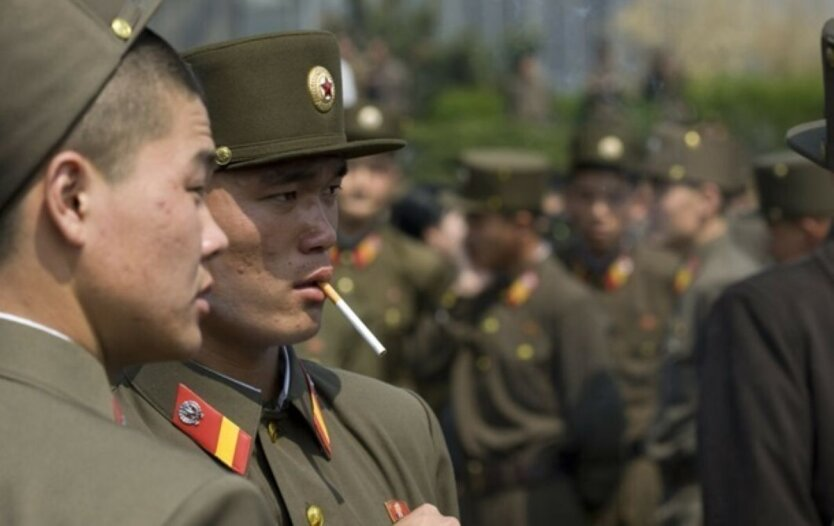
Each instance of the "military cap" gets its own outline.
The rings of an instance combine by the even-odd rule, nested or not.
[[[471,212],[513,212],[523,210],[536,211],[540,209],[542,197],[547,189],[551,168],[549,161],[545,156],[537,152],[517,149],[497,148],[493,149],[471,149],[462,153],[459,160],[461,185],[457,193],[459,204],[465,210]]]
[[[691,126],[686,126],[666,121],[656,126],[650,135],[646,145],[647,156],[644,169],[648,176],[660,181],[670,183],[691,183],[714,182],[722,191],[731,193],[742,190],[748,182],[750,173],[750,161],[743,146],[734,138],[726,127],[718,123],[701,123]]]
[[[805,157],[830,170],[834,170],[834,19],[830,19],[824,26],[821,40],[825,106],[825,119],[799,125],[792,128],[788,131],[787,140],[790,147]]]
[[[334,34],[319,31],[268,34],[210,45],[187,52],[184,56],[203,86],[214,137],[217,145],[216,162],[222,168],[241,168],[312,156],[333,155],[350,158],[397,150],[405,145],[404,141],[393,139],[375,139],[352,141],[346,139],[341,89],[341,71],[339,49]]]
[[[403,135],[400,115],[393,111],[371,103],[361,103],[345,110],[345,123],[347,140],[352,141],[374,139],[401,139]]]
[[[641,147],[635,131],[628,121],[625,115],[615,112],[607,112],[603,114],[593,116],[579,126],[575,132],[572,143],[571,156],[571,168],[569,177],[574,177],[578,171],[585,169],[604,169],[619,172],[625,175],[631,175],[636,171],[637,165],[641,157]]]
[[[150,0],[140,3],[130,0],[11,0],[3,3],[0,21],[0,69],[3,73],[0,103],[0,127],[3,131],[0,150],[0,209],[5,208],[39,166],[61,142],[107,83],[130,47],[162,0]]]
[[[834,180],[830,172],[791,151],[781,151],[757,158],[754,164],[756,184],[759,195],[761,212],[769,221],[778,221],[782,219],[791,219],[805,216],[826,217],[834,216]]]

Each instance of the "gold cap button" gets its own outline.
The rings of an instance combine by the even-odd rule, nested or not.
[[[225,166],[230,162],[232,157],[232,153],[231,149],[225,146],[221,146],[216,148],[215,155],[215,161],[217,165],[221,166]]]
[[[316,505],[310,505],[307,509],[306,513],[308,524],[311,526],[324,526],[325,522],[324,514],[320,507]]]
[[[130,23],[121,17],[117,17],[112,20],[111,24],[111,28],[114,34],[119,38],[126,41],[131,37],[133,29]]]

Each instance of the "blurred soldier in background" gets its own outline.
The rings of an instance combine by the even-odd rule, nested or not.
[[[783,151],[760,157],[755,164],[755,175],[762,216],[767,220],[769,229],[769,251],[775,262],[785,262],[795,260],[809,254],[821,245],[828,237],[834,215],[834,179],[829,172],[793,152]]]
[[[464,182],[458,197],[467,211],[468,226],[467,250],[475,266],[489,270],[495,278],[485,290],[469,298],[447,295],[433,325],[434,337],[424,340],[426,354],[444,352],[452,371],[450,424],[465,523],[482,525],[587,524],[587,512],[606,504],[616,485],[621,465],[624,418],[619,393],[610,371],[605,321],[589,290],[570,275],[552,255],[535,227],[550,168],[546,158],[528,151],[496,150],[469,150],[462,155]]]
[[[325,322],[320,333],[299,348],[303,355],[326,364],[360,373],[397,385],[415,387],[412,375],[404,361],[408,352],[409,336],[414,330],[419,317],[434,310],[444,289],[452,279],[452,267],[431,249],[405,235],[390,225],[389,211],[403,177],[399,161],[393,153],[385,153],[348,161],[349,177],[344,179],[339,200],[339,228],[337,245],[331,251],[331,260],[334,267],[333,281],[338,291],[390,351],[383,359],[379,359],[348,321],[329,303],[325,308]],[[359,104],[355,109],[346,111],[346,132],[349,140],[376,140],[388,137],[401,137],[399,120],[396,114],[371,104]]]
[[[699,346],[699,375],[701,382],[699,421],[699,465],[704,487],[705,518],[708,526],[733,526],[742,524],[815,526],[831,524],[834,519],[834,394],[832,350],[834,346],[834,246],[830,241],[812,255],[795,263],[777,266],[729,289],[716,306],[709,321],[703,345]],[[822,46],[826,120],[798,126],[788,132],[788,141],[792,148],[822,167],[831,179],[834,160],[834,20],[828,20],[823,30]],[[832,199],[831,182],[816,189]],[[782,206],[795,205],[786,194]]]
[[[649,434],[648,454],[660,463],[665,489],[664,503],[658,513],[658,521],[664,525],[698,525],[702,519],[700,493],[695,467],[696,440],[695,413],[698,393],[694,367],[693,350],[710,308],[725,287],[757,271],[758,264],[735,245],[730,236],[724,214],[726,203],[743,189],[751,170],[742,149],[724,126],[705,122],[689,128],[667,123],[658,126],[649,141],[648,171],[660,182],[659,200],[662,235],[667,245],[678,253],[684,261],[674,278],[674,287],[678,297],[663,345],[664,361],[661,382],[660,412]]]
[[[577,131],[574,141],[568,191],[568,208],[577,234],[575,243],[560,255],[569,269],[594,290],[601,307],[612,321],[611,349],[615,370],[625,403],[627,422],[625,438],[629,458],[615,503],[602,519],[600,524],[649,525],[662,497],[658,468],[645,455],[643,446],[647,431],[658,409],[657,397],[661,359],[660,342],[674,301],[673,282],[679,260],[671,254],[639,243],[628,237],[629,209],[637,181],[636,169],[641,150],[635,133],[618,113],[594,117]]]

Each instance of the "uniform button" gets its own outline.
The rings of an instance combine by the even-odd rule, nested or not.
[[[354,283],[352,279],[347,277],[341,277],[337,282],[337,286],[339,290],[342,294],[350,294],[354,289]]]
[[[483,372],[487,372],[491,369],[492,365],[492,360],[489,356],[483,355],[477,358],[475,362],[476,367],[479,371]]]
[[[272,443],[275,443],[279,437],[278,432],[278,427],[275,421],[270,421],[267,425],[267,431],[269,436]]]
[[[519,345],[516,349],[516,354],[519,359],[523,361],[528,361],[532,359],[535,355],[535,351],[532,345],[526,343]]]
[[[483,467],[482,463],[476,460],[470,460],[467,464],[467,469],[470,475],[480,475],[483,471]]]
[[[487,317],[489,318],[484,319],[481,325],[482,331],[488,334],[492,334],[497,333],[500,327],[500,323],[496,318],[492,317]]]
[[[401,314],[399,309],[394,307],[386,309],[384,318],[387,326],[392,327],[396,327],[400,325],[401,321]]]
[[[308,524],[311,526],[322,526],[325,524],[325,520],[323,512],[319,506],[315,505],[310,505],[307,509],[306,513]]]
[[[117,17],[112,20],[111,25],[111,29],[116,36],[121,39],[126,41],[131,37],[132,33],[132,27],[130,23],[123,18]]]

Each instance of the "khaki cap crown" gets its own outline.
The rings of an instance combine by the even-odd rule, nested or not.
[[[331,155],[347,158],[358,157],[402,148],[406,143],[392,138],[355,141],[346,140],[342,98],[341,67],[337,40],[332,34],[320,31],[305,31],[268,34],[209,45],[185,53],[184,58],[192,67],[203,88],[217,148],[217,162],[222,168],[231,169],[255,166],[304,157]]]
[[[62,141],[109,80],[133,42],[139,35],[162,0],[133,1],[129,0],[10,0],[3,3],[3,13],[0,19],[0,68],[2,72],[0,106],[0,129],[4,138],[0,143],[0,209],[4,208],[34,173],[37,168]]]

